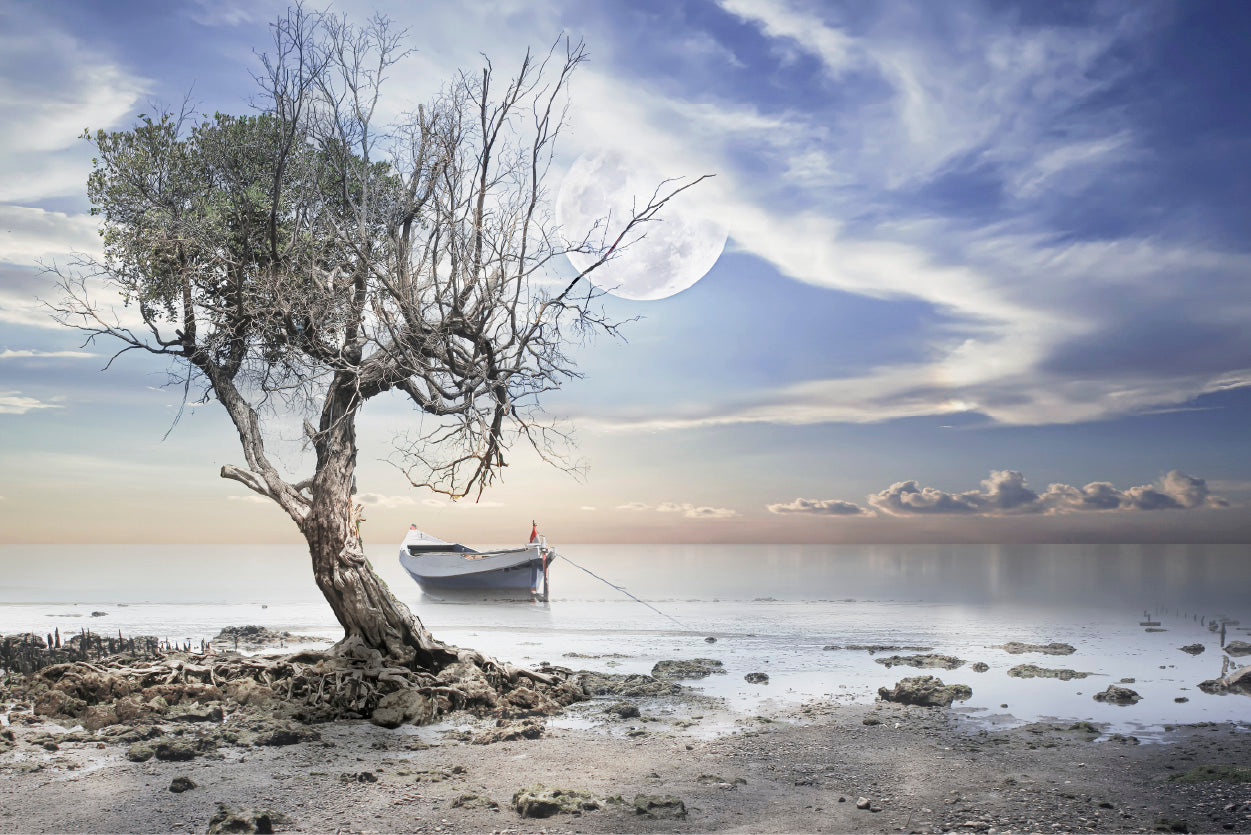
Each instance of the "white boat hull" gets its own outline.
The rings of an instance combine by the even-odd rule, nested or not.
[[[424,589],[509,589],[526,590],[542,588],[545,574],[545,560],[549,562],[554,555],[549,551],[545,559],[543,544],[538,542],[519,548],[480,552],[434,538],[413,529],[401,547],[398,559],[402,567]]]

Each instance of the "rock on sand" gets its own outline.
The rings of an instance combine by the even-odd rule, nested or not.
[[[1065,681],[1086,678],[1090,673],[1077,671],[1070,669],[1062,669],[1044,668],[1031,664],[1023,664],[1012,667],[1007,671],[1007,675],[1017,678],[1053,678]]]
[[[688,814],[684,803],[681,799],[671,795],[637,795],[634,800],[634,810],[636,814],[653,819],[685,819]]]
[[[997,645],[991,648],[1000,648],[1011,654],[1037,653],[1053,655],[1067,655],[1075,653],[1075,647],[1064,643],[1054,642],[1047,644],[1032,644],[1013,641],[1001,645]]]
[[[875,659],[876,663],[882,664],[888,668],[898,665],[922,668],[934,668],[951,670],[956,669],[965,664],[964,660],[951,656],[939,654],[919,654],[906,656],[898,655]]]
[[[663,660],[656,663],[653,668],[651,673],[654,678],[661,680],[691,679],[702,678],[712,674],[724,674],[723,663],[719,660],[706,658]]]
[[[879,697],[886,701],[922,706],[949,706],[956,700],[963,701],[972,697],[972,688],[962,684],[945,685],[942,680],[930,675],[902,679],[893,689],[879,688]]]
[[[589,792],[552,787],[548,787],[543,784],[537,784],[514,793],[511,803],[522,817],[533,818],[548,818],[560,813],[579,815],[584,811],[600,809],[599,801]]]
[[[1109,685],[1106,690],[1093,696],[1095,700],[1103,702],[1121,705],[1131,705],[1136,703],[1141,700],[1141,696],[1130,688],[1122,687],[1115,685]]]
[[[207,831],[209,835],[217,835],[221,833],[273,833],[275,824],[288,823],[288,818],[281,813],[265,809],[256,810],[250,809],[235,809],[219,801],[216,811],[210,820]]]

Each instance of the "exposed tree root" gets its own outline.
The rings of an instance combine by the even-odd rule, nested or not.
[[[425,724],[458,709],[496,716],[550,714],[588,696],[568,669],[547,666],[531,671],[486,657],[475,651],[444,647],[452,660],[436,673],[397,665],[358,638],[349,637],[326,651],[303,651],[283,656],[240,656],[234,653],[204,654],[173,652],[147,658],[118,655],[97,660],[54,664],[10,683],[11,695],[32,700],[36,714],[77,719],[90,729],[149,717],[153,720],[174,719],[219,701],[227,709],[240,705],[309,722],[348,718],[368,718],[380,725]]]

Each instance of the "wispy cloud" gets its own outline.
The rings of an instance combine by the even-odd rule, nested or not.
[[[374,506],[388,509],[398,507],[414,506],[418,504],[416,497],[405,495],[387,495],[376,493],[358,493],[354,499],[367,507]]]
[[[18,265],[34,265],[41,261],[74,252],[97,255],[102,251],[98,232],[100,221],[86,214],[73,215],[36,208],[0,204],[0,261]]]
[[[838,27],[828,25],[813,16],[794,8],[788,3],[757,0],[720,0],[719,5],[727,11],[758,24],[764,34],[775,41],[774,46],[787,62],[795,59],[787,45],[792,43],[800,49],[819,58],[826,72],[836,76],[857,62],[857,45],[854,39]]]
[[[835,499],[820,500],[816,499],[797,498],[790,502],[784,503],[770,504],[766,506],[769,512],[778,515],[801,515],[839,517],[862,516],[873,516],[873,512],[854,503]]]
[[[1024,25],[1012,14],[972,13],[966,5],[896,4],[875,6],[853,25],[826,17],[833,9],[778,0],[720,0],[722,8],[761,30],[789,64],[795,51],[815,58],[830,88],[853,98],[840,100],[845,109],[854,110],[856,118],[834,120],[838,134],[827,153],[845,162],[853,155],[866,166],[861,176],[878,177],[880,184],[890,189],[929,179],[953,167],[992,163],[1030,186],[1065,169],[1126,146],[1127,127],[1117,110],[1082,111],[1077,105],[1107,89],[1123,73],[1123,63],[1114,58],[1113,48],[1149,25],[1144,16],[1094,12],[1085,27]],[[858,74],[853,81],[876,92],[873,98],[855,97],[849,83],[840,86],[852,70]]]
[[[928,486],[923,487],[915,480],[902,481],[868,497],[869,504],[880,511],[893,516],[938,515],[973,515],[996,516],[1039,513],[1056,514],[1079,512],[1176,510],[1230,506],[1226,500],[1211,493],[1204,479],[1191,476],[1177,470],[1165,474],[1157,483],[1120,490],[1108,482],[1093,482],[1081,488],[1054,482],[1042,494],[1030,489],[1020,471],[992,471],[979,489],[955,493]]]
[[[234,501],[257,504],[266,505],[273,504],[273,501],[269,498],[254,494],[250,495],[232,495],[225,497],[230,501]]]
[[[58,351],[46,351],[26,349],[5,349],[0,351],[0,360],[32,358],[36,359],[53,358],[71,358],[76,359],[97,357],[97,355],[89,352],[64,350]]]
[[[739,399],[687,404],[681,412],[582,416],[586,428],[651,431],[747,423],[871,422],[902,417],[974,412],[1007,424],[1075,423],[1176,408],[1204,395],[1251,385],[1251,341],[1233,321],[1251,315],[1251,295],[1244,281],[1251,259],[1213,245],[1139,230],[1088,240],[1048,219],[1047,206],[1125,181],[1127,167],[1141,175],[1145,139],[1121,110],[1100,99],[1134,70],[1127,49],[1154,26],[1151,14],[1093,8],[1081,26],[1026,25],[1011,13],[945,5],[869,6],[854,25],[823,17],[826,7],[780,2],[722,0],[721,7],[763,34],[787,63],[796,53],[818,58],[823,82],[805,86],[805,100],[756,103],[715,96],[687,100],[658,86],[588,73],[574,114],[591,143],[636,146],[669,172],[716,170],[719,177],[690,194],[684,210],[708,213],[730,229],[735,249],[764,259],[785,276],[819,287],[887,300],[914,300],[930,305],[947,323],[930,338],[924,362],[886,363],[835,379],[812,380]],[[925,189],[964,175],[993,185],[992,191],[947,216],[926,203]],[[1172,333],[1158,333],[1162,317],[1173,323]],[[760,177],[761,170],[782,171],[782,177]]]
[[[463,510],[482,509],[504,507],[502,503],[494,501],[456,501],[428,496],[424,498],[406,494],[390,495],[369,492],[357,494],[355,499],[363,505],[388,509],[400,507],[410,507],[419,506],[436,509],[456,509]]]
[[[237,0],[192,0],[185,12],[192,20],[201,25],[212,27],[231,27],[268,22],[283,10],[274,3],[262,3],[251,0],[244,2]]]
[[[615,507],[618,511],[633,512],[648,511],[669,514],[681,514],[683,518],[709,520],[722,520],[736,517],[740,515],[736,510],[729,508],[706,506],[700,506],[690,503],[665,502],[654,505],[641,502],[632,502]]]
[[[909,417],[979,414],[1006,425],[1033,425],[1074,423],[1167,410],[1205,395],[1251,386],[1251,368],[1212,376],[1174,375],[1153,376],[1137,372],[1101,379],[1075,378],[1039,371],[1032,377],[1027,369],[1004,379],[991,378],[956,387],[944,380],[946,366],[911,364],[883,369],[872,375],[799,383],[757,393],[748,403],[695,405],[666,416],[653,407],[647,416],[629,414],[626,409],[613,418],[599,415],[575,416],[582,430],[610,433],[690,430],[713,427],[753,424],[808,425],[836,422],[869,423]]]
[[[59,404],[44,402],[32,397],[22,395],[20,392],[14,391],[10,392],[0,392],[0,414],[22,415],[32,411],[45,409],[62,408]]]
[[[62,26],[32,7],[8,6],[0,9],[0,74],[7,82],[4,95],[0,99],[0,146],[6,150],[0,160],[0,201],[32,201],[82,192],[90,166],[90,152],[79,138],[85,127],[108,129],[129,113],[151,85],[128,72],[115,61],[68,33]]]

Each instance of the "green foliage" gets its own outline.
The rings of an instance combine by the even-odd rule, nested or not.
[[[218,113],[186,130],[168,113],[156,118],[144,115],[134,129],[89,135],[97,151],[87,188],[93,214],[102,216],[107,275],[128,305],[137,305],[145,321],[173,325],[183,334],[198,332],[198,342],[212,350],[215,361],[234,368],[252,354],[268,363],[296,365],[338,339],[349,313],[351,294],[333,286],[335,278],[357,274],[360,251],[385,249],[387,217],[398,201],[399,180],[385,164],[368,164],[352,155],[316,147],[308,135],[274,115],[238,116]]]

